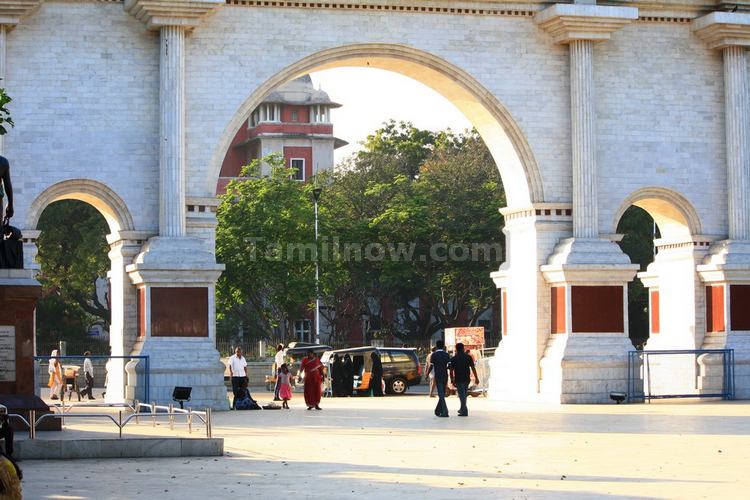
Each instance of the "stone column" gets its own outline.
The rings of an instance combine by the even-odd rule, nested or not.
[[[750,240],[750,154],[748,137],[750,114],[748,99],[748,78],[746,50],[744,46],[731,45],[723,48],[724,72],[727,165],[728,217],[728,235],[730,240]]]
[[[572,212],[572,237],[561,237],[545,263],[540,266],[545,283],[541,287],[540,300],[547,305],[546,331],[539,339],[542,351],[539,363],[539,391],[543,398],[566,403],[607,402],[610,391],[625,391],[627,383],[627,353],[632,347],[627,335],[627,282],[634,276],[638,266],[632,265],[613,240],[600,239],[598,227],[596,121],[593,52],[594,43],[608,40],[612,33],[638,17],[636,8],[600,6],[593,4],[555,4],[538,13],[534,18],[539,27],[551,35],[555,43],[568,44],[570,57]]]
[[[598,237],[596,150],[593,63],[593,40],[573,40],[569,43],[570,69],[572,164],[573,176],[573,238],[586,238],[590,239]]]
[[[130,354],[136,340],[137,312],[136,289],[131,282],[126,271],[126,267],[131,264],[134,258],[140,251],[141,247],[148,237],[148,234],[131,231],[122,231],[106,236],[111,249],[108,255],[111,262],[111,269],[108,274],[110,289],[111,317],[110,326],[110,347],[112,356],[124,356]],[[107,372],[106,403],[125,403],[125,359],[112,359],[107,364]]]
[[[185,107],[184,60],[185,28],[181,26],[165,26],[160,29],[160,207],[159,229],[161,237],[185,237],[185,141],[184,135]]]
[[[202,239],[200,234],[188,234],[186,218],[185,78],[186,37],[189,31],[196,27],[207,14],[226,3],[222,0],[125,0],[124,9],[144,22],[148,29],[160,31],[160,157],[160,215],[159,236],[150,238],[126,269],[138,306],[137,329],[131,354],[149,356],[150,400],[165,403],[171,402],[171,395],[175,386],[193,387],[191,404],[200,407],[227,408],[226,390],[223,384],[223,368],[215,347],[215,316],[214,287],[223,266],[216,263],[212,239]],[[145,363],[132,361],[125,366],[127,374],[126,399],[144,399]]]
[[[697,266],[697,270],[705,285],[706,326],[703,348],[731,348],[735,350],[735,389],[737,398],[750,398],[750,192],[750,142],[749,138],[750,100],[748,93],[747,49],[750,45],[750,14],[729,12],[714,12],[693,21],[692,27],[695,34],[706,42],[709,48],[722,51],[724,68],[726,147],[727,155],[727,239],[714,243],[702,264]],[[705,355],[701,362],[701,376],[706,390],[714,389],[721,380],[722,367],[717,359]]]

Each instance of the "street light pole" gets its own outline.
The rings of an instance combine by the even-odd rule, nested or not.
[[[322,188],[313,188],[314,208],[314,224],[316,248],[315,275],[315,293],[316,297],[315,314],[315,343],[320,345],[320,305],[319,282],[319,266],[318,243],[318,201],[322,192]]]

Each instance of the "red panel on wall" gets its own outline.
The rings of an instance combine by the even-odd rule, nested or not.
[[[309,123],[309,107],[303,106],[283,105],[281,112],[281,122],[305,123]],[[294,116],[293,115],[296,111],[296,120],[293,120]]]
[[[305,180],[308,180],[312,175],[312,147],[284,147],[284,153],[285,163],[287,167],[290,167],[290,160],[293,158],[301,158],[305,160]]]
[[[144,337],[146,330],[146,322],[145,313],[146,307],[145,294],[146,290],[142,287],[137,289],[137,333],[138,337]]]
[[[658,334],[660,331],[660,327],[659,292],[658,290],[651,290],[650,293],[650,307],[651,329],[650,333],[654,334]]]
[[[505,289],[501,289],[501,301],[502,331],[502,335],[503,337],[508,335],[507,320],[508,309],[507,306],[507,294]]]
[[[565,319],[566,317],[565,291],[565,287],[559,286],[561,287],[553,287],[550,289],[551,295],[551,333],[566,333]]]
[[[722,284],[718,286],[706,286],[706,326],[707,332],[725,332],[724,311],[724,288]]]
[[[572,331],[582,333],[624,333],[623,286],[573,286],[571,290],[571,301]]]
[[[153,337],[208,337],[208,287],[153,287],[151,291],[151,324]]]
[[[730,328],[735,331],[750,330],[750,285],[730,285]]]

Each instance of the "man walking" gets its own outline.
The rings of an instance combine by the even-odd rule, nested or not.
[[[237,347],[235,350],[235,354],[230,357],[228,361],[230,372],[233,393],[232,410],[236,409],[235,404],[238,394],[242,396],[243,390],[242,388],[243,382],[247,380],[247,360],[243,357],[241,348]]]
[[[273,374],[275,378],[274,401],[281,401],[279,394],[280,388],[279,379],[279,375],[281,368],[282,364],[284,364],[284,354],[283,350],[284,348],[283,344],[278,344],[276,349],[276,353],[274,359],[273,370]]]
[[[473,358],[465,352],[463,343],[456,343],[456,353],[450,361],[450,370],[451,380],[456,389],[461,405],[457,415],[465,417],[468,416],[468,409],[466,405],[470,380],[470,371],[473,372],[475,383],[479,386],[479,381]]]
[[[90,351],[84,351],[85,360],[84,358],[83,368],[86,384],[85,389],[79,394],[84,395],[88,395],[88,400],[92,400],[96,398],[93,395],[94,380],[94,376],[93,365],[91,359],[87,356],[91,355]]]
[[[448,365],[450,361],[450,356],[444,351],[445,345],[443,340],[436,341],[436,350],[431,354],[430,359],[431,370],[434,370],[434,377],[438,395],[438,402],[435,411],[435,415],[439,417],[449,417],[447,405],[445,399],[445,391],[448,380]]]

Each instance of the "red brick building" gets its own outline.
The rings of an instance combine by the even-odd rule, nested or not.
[[[333,150],[348,143],[334,136],[330,110],[341,106],[330,99],[327,93],[314,87],[310,75],[305,75],[281,86],[269,94],[237,132],[225,157],[217,185],[217,194],[223,193],[229,181],[239,176],[242,167],[254,160],[273,153],[283,154],[287,166],[296,169],[295,178],[305,182],[318,172],[334,168]]]

